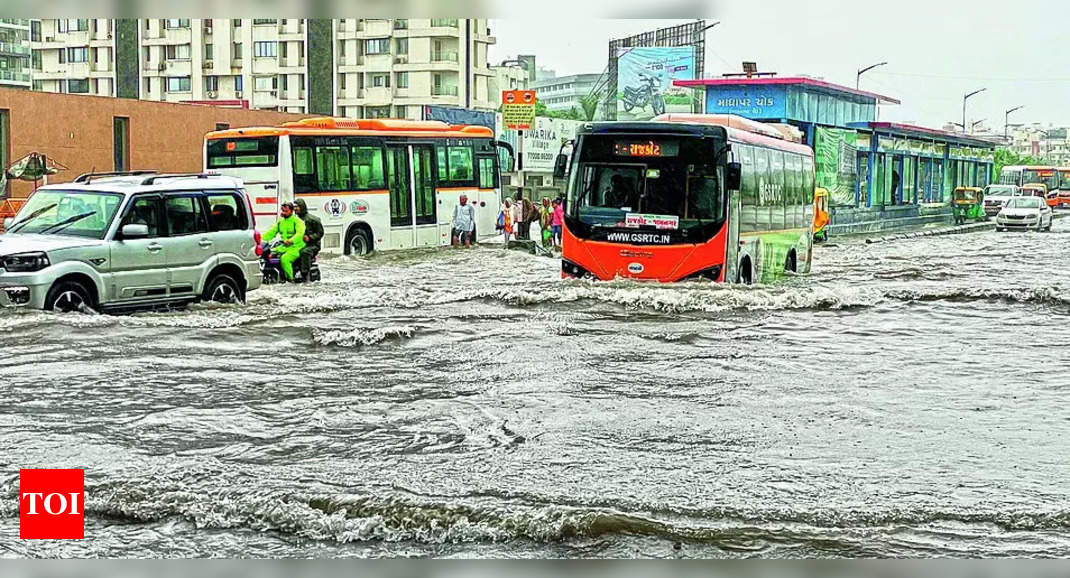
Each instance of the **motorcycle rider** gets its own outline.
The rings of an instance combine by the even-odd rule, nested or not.
[[[297,199],[294,204],[295,214],[304,222],[305,230],[303,238],[305,245],[300,251],[299,267],[302,282],[308,281],[312,262],[321,250],[321,240],[324,234],[324,230],[320,219],[308,213],[307,205],[304,199]]]
[[[305,225],[303,221],[294,214],[294,205],[288,201],[281,205],[281,218],[262,236],[262,242],[269,243],[278,235],[282,240],[282,245],[273,249],[272,253],[279,256],[282,269],[289,281],[293,281],[294,277],[293,268],[293,263],[299,259],[301,250],[304,246]]]

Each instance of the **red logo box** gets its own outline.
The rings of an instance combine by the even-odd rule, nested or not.
[[[20,539],[84,539],[84,469],[21,469],[19,498],[20,512]]]

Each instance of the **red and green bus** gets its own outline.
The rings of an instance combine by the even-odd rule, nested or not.
[[[559,156],[555,173],[568,177],[561,275],[567,278],[629,278],[663,281],[676,281],[700,278],[741,283],[768,282],[790,272],[809,273],[812,255],[814,183],[813,149],[788,139],[775,127],[729,115],[667,114],[648,122],[613,122],[587,123],[578,130],[570,156]]]

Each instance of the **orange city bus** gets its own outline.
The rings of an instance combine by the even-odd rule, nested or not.
[[[259,230],[270,226],[276,220],[281,203],[304,198],[311,213],[319,217],[324,224],[323,252],[363,255],[378,250],[443,246],[451,243],[453,211],[463,193],[476,208],[476,239],[493,237],[501,201],[501,162],[512,163],[512,151],[507,144],[495,141],[492,129],[480,126],[450,125],[437,121],[417,121],[386,119],[350,119],[323,117],[284,123],[280,126],[231,129],[208,133],[204,141],[204,170],[242,178],[253,204]],[[499,155],[500,146],[507,156]]]
[[[773,127],[731,115],[666,114],[647,122],[614,122],[588,123],[579,128],[570,157],[559,156],[556,172],[563,176],[568,168],[568,188],[563,235],[562,276],[608,280],[619,277],[665,281],[699,278],[746,283],[771,281],[789,272],[809,273],[811,265],[814,191],[813,149],[789,140]]]

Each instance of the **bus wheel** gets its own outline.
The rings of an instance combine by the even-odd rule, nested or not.
[[[372,249],[372,242],[370,237],[365,229],[358,227],[351,228],[347,236],[345,251],[347,255],[365,256],[371,253]]]

